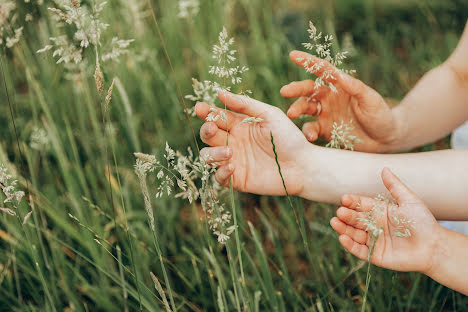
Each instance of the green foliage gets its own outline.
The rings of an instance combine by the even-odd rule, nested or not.
[[[161,155],[167,141],[179,151],[190,145],[196,150],[175,83],[146,0],[113,0],[102,10],[100,18],[111,26],[102,33],[103,42],[111,42],[113,37],[134,39],[119,62],[101,62],[105,91],[116,77],[108,113],[101,109],[105,97],[98,94],[93,76],[96,57],[94,49],[85,49],[83,67],[69,68],[56,62],[48,52],[36,54],[53,37],[71,29],[58,29],[47,8],[55,5],[51,0],[39,6],[37,1],[16,1],[18,18],[31,14],[33,19],[24,25],[23,35],[13,48],[0,47],[5,82],[0,77],[0,162],[10,168],[27,194],[33,213],[24,228],[12,216],[0,214],[0,311],[139,311],[164,311],[173,299],[178,311],[230,311],[239,308],[255,311],[354,311],[361,307],[366,275],[361,262],[344,252],[328,223],[335,207],[319,203],[301,202],[297,204],[301,225],[299,231],[295,213],[284,198],[236,194],[235,202],[245,281],[240,282],[237,253],[230,254],[208,231],[199,202],[189,205],[182,200],[152,197],[156,232],[150,231],[137,177],[133,173],[134,151]],[[364,81],[386,96],[399,99],[409,90],[423,73],[444,60],[454,48],[466,21],[465,1],[360,1],[212,0],[202,0],[198,15],[185,19],[178,18],[178,1],[160,0],[152,2],[183,95],[191,93],[191,77],[206,80],[203,74],[211,63],[211,48],[223,26],[235,37],[241,63],[250,65],[240,87],[253,89],[253,97],[285,109],[288,104],[279,94],[280,86],[294,80],[309,78],[288,59],[288,53],[307,38],[307,20],[313,20],[319,28],[339,38],[347,32],[354,38],[355,52],[349,62]],[[376,311],[468,310],[468,299],[416,273],[397,273],[374,268],[367,301],[368,310]],[[18,133],[17,142],[7,103],[7,88]],[[150,272],[154,273],[167,298],[156,288]],[[81,5],[92,6],[95,0],[82,0]],[[198,129],[202,122],[192,119],[194,130]],[[23,202],[22,217],[30,210]],[[47,135],[47,141],[39,139],[43,130]],[[154,181],[148,178],[148,187],[154,187]],[[307,245],[303,239],[303,233],[307,233]],[[230,250],[238,250],[232,241]]]

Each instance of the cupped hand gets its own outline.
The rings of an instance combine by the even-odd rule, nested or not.
[[[370,261],[377,266],[400,271],[415,271],[426,273],[430,271],[433,264],[432,260],[436,250],[440,226],[424,203],[387,168],[382,171],[382,179],[386,187],[396,201],[398,205],[390,203],[356,195],[345,195],[342,199],[342,206],[337,211],[337,217],[331,219],[330,224],[339,235],[339,240],[343,247],[358,258],[368,261],[368,254],[372,244],[368,230],[372,230],[373,226],[369,226],[362,220],[367,219],[366,213],[370,211],[377,221],[375,227],[383,229],[375,244]]]
[[[338,92],[333,92],[328,86],[322,86],[316,87],[315,82],[311,80],[292,82],[281,89],[282,96],[289,98],[300,98],[292,104],[287,114],[291,118],[296,118],[302,115],[317,115],[319,101],[322,109],[317,116],[317,121],[304,124],[303,131],[307,139],[312,143],[320,137],[328,141],[330,140],[334,122],[341,123],[348,123],[352,120],[354,128],[353,133],[361,142],[355,144],[355,150],[366,152],[387,152],[392,151],[399,138],[400,129],[399,122],[394,116],[392,111],[382,97],[374,90],[359,80],[338,70],[330,64],[305,52],[297,51],[291,51],[290,56],[291,60],[299,66],[306,68],[320,62],[324,65],[316,74],[321,77],[323,71],[337,73],[324,80],[333,84]]]
[[[279,108],[261,102],[247,97],[226,92],[221,92],[217,95],[229,110],[226,111],[222,108],[215,108],[205,103],[197,103],[195,110],[198,117],[204,120],[211,113],[215,116],[225,112],[228,121],[218,118],[213,122],[206,122],[200,129],[201,140],[212,147],[203,148],[201,154],[211,161],[220,163],[215,177],[219,183],[226,186],[231,176],[234,188],[243,192],[270,195],[285,195],[284,189],[275,160],[270,133],[273,135],[277,154],[288,192],[294,195],[302,192],[303,186],[301,175],[300,161],[303,156],[301,152],[308,143],[300,131]],[[242,122],[248,117],[260,118],[264,121],[253,123]],[[227,135],[229,135],[228,146],[226,146]]]

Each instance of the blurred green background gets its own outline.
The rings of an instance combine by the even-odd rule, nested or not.
[[[48,38],[66,32],[71,39],[73,32],[71,27],[59,27],[48,7],[58,7],[54,1],[18,1],[13,14],[0,26],[4,36],[11,35],[10,25],[24,25],[23,36],[11,49],[1,45],[2,72],[0,94],[0,163],[7,165],[30,195],[30,204],[34,209],[33,217],[23,230],[13,218],[4,213],[0,218],[0,311],[138,311],[141,305],[144,311],[164,310],[161,295],[154,289],[149,272],[153,271],[167,290],[155,252],[137,179],[133,172],[134,151],[159,154],[166,142],[180,150],[194,145],[174,81],[146,0],[110,0],[103,10],[100,20],[111,25],[103,33],[102,42],[116,37],[135,40],[118,62],[102,62],[106,90],[114,77],[119,78],[114,88],[109,117],[103,125],[101,103],[93,77],[96,56],[93,48],[86,48],[79,66],[58,65],[50,52],[37,54],[48,42]],[[253,97],[284,109],[291,103],[279,94],[280,87],[291,81],[308,78],[307,74],[289,61],[288,53],[307,41],[308,20],[314,21],[318,29],[337,38],[333,49],[341,49],[350,38],[355,46],[347,66],[357,70],[357,76],[384,96],[398,102],[428,70],[442,63],[454,49],[467,21],[468,1],[458,0],[336,0],[332,1],[278,0],[200,0],[200,13],[189,18],[178,18],[179,2],[172,0],[152,0],[152,4],[183,94],[192,94],[191,77],[207,80],[212,48],[223,25],[235,37],[241,63],[250,67],[242,86],[253,90]],[[189,205],[177,198],[153,199],[157,232],[178,311],[236,311],[234,287],[240,287],[249,302],[248,309],[263,311],[357,311],[361,308],[367,267],[343,250],[328,223],[336,207],[297,199],[296,203],[304,209],[306,227],[313,258],[307,257],[293,212],[284,198],[236,194],[242,253],[246,275],[245,285],[241,285],[231,273],[225,248],[203,235],[204,222],[199,203]],[[399,273],[372,267],[367,311],[468,311],[468,299],[416,273]],[[41,148],[32,147],[36,130],[43,129],[47,139]],[[447,148],[447,139],[420,149]],[[96,234],[110,243],[104,247],[93,241]],[[91,7],[99,0],[82,0],[80,6]],[[192,118],[195,130],[199,130],[202,121]],[[20,210],[23,215],[29,210],[24,203]],[[253,223],[256,233],[250,231],[247,221]],[[69,213],[77,217],[81,224],[69,217]],[[125,234],[126,219],[130,236]],[[28,13],[33,20],[24,22]]]

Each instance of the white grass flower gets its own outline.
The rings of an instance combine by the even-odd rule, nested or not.
[[[11,37],[7,37],[6,42],[6,46],[7,48],[11,48],[17,43],[18,43],[22,35],[23,27],[20,27],[14,30],[14,35]]]
[[[229,38],[226,28],[224,26],[218,37],[218,42],[212,47],[212,57],[215,61],[215,64],[209,67],[209,73],[214,76],[219,82],[206,80],[201,82],[194,78],[192,78],[192,83],[194,94],[192,95],[187,95],[185,98],[195,102],[204,102],[214,107],[213,108],[205,121],[216,121],[221,118],[221,120],[226,121],[227,119],[225,112],[214,112],[219,91],[230,91],[231,87],[227,84],[236,85],[242,83],[242,75],[250,69],[245,66],[240,66],[231,64],[237,60],[236,56],[237,52],[232,46],[234,43],[234,38]],[[242,93],[250,95],[251,91],[247,90]],[[194,113],[193,108],[190,113]]]
[[[327,62],[339,69],[324,70],[322,72],[315,80],[315,88],[319,88],[321,86],[328,86],[333,92],[337,92],[336,87],[330,82],[327,83],[325,80],[336,80],[336,75],[339,70],[348,73],[354,73],[354,70],[347,70],[340,68],[349,53],[346,51],[339,52],[333,55],[330,49],[331,49],[334,39],[332,35],[323,35],[322,32],[318,32],[313,23],[309,20],[309,28],[308,30],[310,42],[304,43],[302,45],[315,56],[316,56],[322,60],[317,61],[311,57],[304,59],[299,59],[299,61],[303,61],[303,64],[307,72],[312,74],[316,74],[323,69]]]
[[[263,119],[262,118],[254,117],[248,117],[241,121],[241,124],[244,123],[252,124],[257,123],[259,123],[263,121]]]
[[[1,210],[2,212],[12,216],[16,216],[16,212],[15,212],[12,210],[8,208],[0,208],[0,212]]]
[[[194,91],[194,95],[188,95],[184,97],[195,102],[204,102],[210,105],[215,106],[215,102],[217,98],[217,94],[221,87],[218,83],[206,80],[201,82],[194,78],[192,78],[192,86]]]
[[[184,19],[186,19],[191,18],[195,16],[199,13],[200,5],[199,0],[179,0],[178,5],[179,6],[179,10],[178,17]]]
[[[165,195],[169,196],[173,194],[174,197],[187,199],[191,203],[195,200],[201,199],[203,208],[206,214],[207,222],[209,227],[220,243],[225,243],[236,228],[231,224],[231,215],[217,199],[222,193],[222,188],[217,183],[213,183],[213,177],[216,170],[216,164],[209,164],[207,159],[198,157],[194,157],[193,153],[189,148],[186,156],[178,151],[174,151],[166,142],[164,157],[166,164],[157,160],[156,156],[140,153],[135,153],[136,159],[135,171],[140,181],[140,185],[145,201],[145,206],[148,210],[150,203],[149,198],[150,198],[148,186],[146,184],[146,175],[151,172],[156,172],[157,184],[155,197],[159,198]],[[152,214],[152,210],[148,214],[151,219]]]
[[[100,47],[101,45],[106,46],[101,43],[101,35],[109,26],[109,24],[103,23],[100,19],[100,15],[108,1],[97,2],[91,9],[85,5],[81,5],[80,0],[72,0],[68,1],[58,1],[59,8],[48,8],[52,12],[57,16],[58,21],[70,25],[73,29],[73,36],[70,38],[65,35],[50,38],[50,43],[43,48],[37,51],[38,54],[53,49],[53,57],[59,57],[57,63],[68,63],[72,62],[77,63],[81,62],[83,58],[83,50],[91,46]],[[133,40],[121,40],[116,37],[111,40],[109,51],[105,52],[100,58],[104,61],[111,59],[117,60],[120,55],[128,53],[127,49],[129,45]]]
[[[331,132],[331,141],[325,146],[327,147],[339,149],[354,150],[354,145],[361,142],[357,137],[351,134],[351,131],[354,130],[354,126],[352,126],[352,119],[349,124],[345,124],[344,121],[341,121],[341,125],[335,122],[333,124],[333,128]]]
[[[30,138],[30,147],[38,151],[43,151],[41,152],[47,151],[50,147],[50,141],[47,133],[45,129],[43,128],[35,127],[32,131]]]
[[[23,225],[27,224],[28,221],[32,215],[33,211],[32,210],[28,213],[27,213],[23,219],[22,225],[23,223]]]
[[[24,191],[17,190],[16,186],[18,181],[14,179],[12,175],[8,173],[7,169],[4,165],[0,165],[0,188],[4,194],[6,198],[3,202],[6,203],[10,203],[16,210],[25,195]]]

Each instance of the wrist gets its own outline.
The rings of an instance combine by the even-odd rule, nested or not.
[[[444,227],[437,223],[436,224],[434,232],[433,230],[432,241],[426,246],[429,250],[427,257],[428,263],[419,270],[419,272],[428,276],[433,279],[437,279],[437,272],[441,272],[441,266],[444,262],[447,256],[447,252],[446,250],[447,246],[446,241],[447,231]]]
[[[298,167],[301,180],[303,187],[297,196],[310,200],[330,203],[332,198],[334,198],[330,191],[337,182],[338,181],[334,181],[331,167],[334,167],[330,164],[333,162],[330,151],[335,151],[332,149],[326,148],[315,145],[311,143],[307,143],[301,151],[298,157]]]
[[[382,147],[381,152],[386,153],[392,153],[401,151],[404,147],[404,142],[407,141],[408,129],[408,124],[406,120],[407,115],[403,106],[399,105],[391,110],[394,125],[392,133],[388,141]]]

